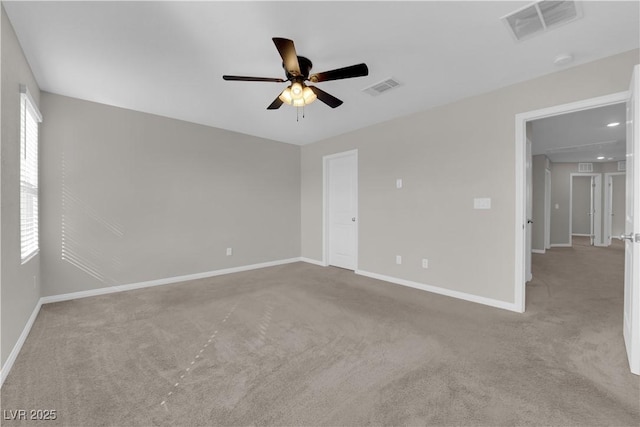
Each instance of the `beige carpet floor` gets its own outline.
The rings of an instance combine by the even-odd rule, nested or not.
[[[44,305],[2,391],[3,419],[16,409],[56,410],[56,421],[3,421],[3,425],[73,426],[184,425],[559,425],[639,426],[640,422],[640,378],[629,373],[622,337],[623,255],[620,245],[605,249],[576,244],[573,248],[559,248],[534,257],[534,279],[527,289],[527,313],[517,314],[362,277],[348,271],[299,263],[178,284]]]

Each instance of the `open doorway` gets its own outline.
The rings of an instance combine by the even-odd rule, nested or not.
[[[632,152],[638,151],[638,140],[636,135],[640,134],[637,117],[638,105],[638,67],[636,67],[631,87],[629,91],[516,115],[516,264],[515,303],[521,310],[525,310],[526,257],[530,254],[534,238],[527,240],[529,219],[527,215],[527,189],[532,183],[527,178],[527,164],[535,164],[535,153],[531,158],[527,158],[527,135],[532,139],[535,148],[535,136],[527,134],[538,119],[551,119],[558,116],[581,112],[587,113],[596,108],[625,104],[624,110],[625,116],[618,124],[602,125],[604,130],[626,123],[626,134],[631,136],[623,143],[619,143],[613,138],[609,140],[603,139],[586,147],[600,152],[605,146],[613,146],[617,144],[625,148],[625,158],[633,158]],[[563,200],[556,197],[563,192],[553,188],[553,184],[559,180],[570,189],[572,173],[597,173],[603,181],[605,173],[619,172],[604,168],[603,163],[608,160],[610,165],[618,166],[620,160],[606,154],[598,154],[593,161],[577,160],[570,168],[567,161],[551,162],[550,155],[564,156],[583,149],[574,145],[547,149],[540,163],[552,166],[542,170],[543,180],[550,172],[552,184],[550,217],[551,251],[556,247],[571,246],[571,232],[570,203],[565,193]],[[628,356],[628,361],[632,372],[639,374],[640,352],[636,351],[636,345],[638,328],[632,320],[637,318],[640,311],[640,301],[637,297],[640,291],[636,274],[637,268],[636,263],[629,263],[627,254],[634,252],[633,233],[637,223],[626,220],[626,242],[623,253],[626,260],[623,264],[624,282],[624,304],[617,308],[624,313],[623,329]],[[627,196],[625,202],[626,218],[634,218],[640,196],[636,190],[630,191],[629,182],[633,183],[633,172],[636,163],[635,158],[630,171],[627,165]],[[609,233],[593,244],[606,245],[613,234]],[[554,215],[562,217],[564,221],[554,221]],[[601,227],[608,222],[601,217]],[[600,204],[606,201],[606,196],[602,195]],[[546,243],[540,251],[546,251]],[[571,283],[572,278],[564,276]]]
[[[572,173],[570,177],[570,190],[569,203],[570,213],[569,218],[570,242],[572,247],[574,237],[588,237],[589,245],[594,246],[603,246],[602,241],[602,205],[601,201],[602,189],[601,181],[603,177],[598,173]]]

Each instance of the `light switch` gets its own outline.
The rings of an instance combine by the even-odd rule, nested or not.
[[[403,184],[403,183],[402,179],[398,178],[396,181],[396,188],[398,189],[402,188]]]
[[[474,209],[491,209],[491,198],[474,198]]]
[[[557,202],[555,205],[555,209],[558,210],[559,209],[559,205]]]

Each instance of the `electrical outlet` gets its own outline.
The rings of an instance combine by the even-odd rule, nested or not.
[[[396,187],[397,189],[401,189],[403,186],[403,180],[401,178],[397,178],[399,179],[396,179]]]
[[[233,252],[232,249],[233,248],[227,248],[226,250],[226,254],[227,256],[231,256]]]
[[[402,257],[399,255],[397,255],[396,258],[396,264],[402,264]]]
[[[422,267],[423,269],[427,269],[428,267],[428,259],[422,259]]]

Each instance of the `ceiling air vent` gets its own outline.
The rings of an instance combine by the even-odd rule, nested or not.
[[[618,161],[617,164],[618,171],[626,171],[626,161]]]
[[[363,89],[363,92],[367,93],[373,96],[377,96],[387,91],[397,87],[401,84],[398,81],[392,78],[389,78],[385,80]]]
[[[519,41],[525,39],[581,17],[581,13],[580,9],[575,1],[562,1],[542,0],[529,5],[501,18],[505,22],[514,38]]]
[[[578,163],[578,172],[593,172],[593,163]]]

